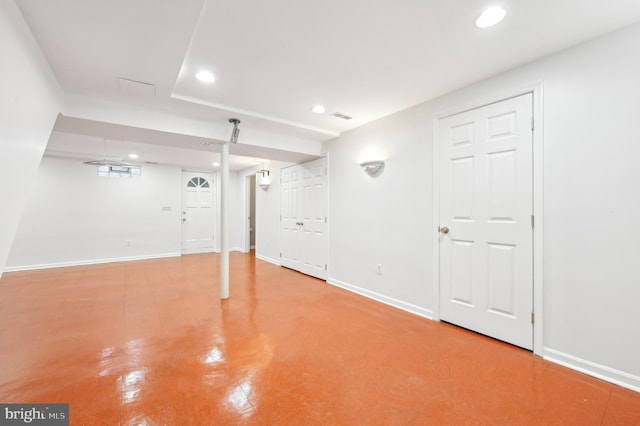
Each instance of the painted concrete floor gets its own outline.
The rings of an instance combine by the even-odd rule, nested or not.
[[[71,425],[447,425],[476,424],[517,425],[640,425],[640,394],[616,386],[549,363],[521,349],[442,323],[432,322],[333,287],[321,281],[255,259],[252,255],[231,253],[231,299],[222,303],[218,297],[218,255],[206,254],[163,259],[5,274],[0,282],[0,403],[70,403]]]

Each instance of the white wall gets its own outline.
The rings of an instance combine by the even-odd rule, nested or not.
[[[179,255],[181,250],[181,224],[182,170],[174,166],[143,165],[141,178],[98,178],[95,166],[84,165],[81,160],[45,156],[37,173],[36,183],[23,213],[17,233],[4,270],[10,271]],[[268,192],[256,190],[256,219],[261,230],[257,236],[256,257],[272,262],[279,262],[279,226],[280,202],[279,179],[280,168],[292,163],[271,161],[273,183]],[[260,165],[246,170],[230,172],[229,187],[229,242],[230,250],[243,251],[246,236],[244,224],[246,204],[246,177],[255,174]],[[219,214],[214,237],[216,251],[220,250]],[[214,177],[217,192],[216,209],[219,204],[219,172]],[[164,206],[172,207],[170,212],[160,210]]]
[[[402,304],[403,308],[428,316],[433,305],[432,292],[424,280],[431,275],[431,246],[429,237],[432,224],[431,199],[431,149],[426,136],[430,127],[429,119],[418,109],[412,109],[349,132],[328,146],[329,160],[329,281],[358,290],[375,293]],[[372,160],[385,160],[386,166],[381,175],[373,179],[365,173],[358,164]],[[383,275],[377,275],[377,264],[383,264]]]
[[[293,165],[293,163],[285,162],[271,161],[269,166],[271,181],[271,185],[267,191],[257,187],[256,192],[256,258],[280,265],[280,229],[281,187],[280,183],[281,175],[281,169]]]
[[[640,232],[638,187],[640,176],[637,160],[640,156],[640,55],[640,25],[636,25],[385,118],[350,132],[324,146],[330,157],[330,280],[384,301],[398,301],[397,305],[407,309],[418,306],[418,313],[428,314],[434,307],[431,243],[437,226],[432,216],[432,127],[434,115],[485,100],[542,81],[544,87],[544,354],[548,358],[640,390],[640,322],[637,315],[640,296],[640,270],[637,266],[640,250],[637,242]],[[369,179],[357,165],[361,160],[386,159],[386,169],[378,179]],[[384,263],[384,275],[375,275],[375,263]]]
[[[24,211],[7,263],[7,269],[20,269],[48,266],[58,266],[116,260],[179,255],[181,244],[181,169],[174,167],[155,165],[143,165],[141,178],[114,178],[97,176],[96,167],[83,164],[80,160],[45,157],[38,171],[34,190]],[[172,211],[161,211],[163,206],[170,207]]]
[[[0,68],[0,202],[2,206],[0,210],[0,278],[27,198],[35,179],[35,175],[57,116],[62,108],[63,96],[60,88],[20,13],[13,1],[1,1],[0,6],[0,52],[2,52],[2,64]]]
[[[229,195],[228,199],[229,205],[229,217],[228,221],[229,229],[229,250],[234,251],[243,251],[245,236],[244,224],[245,214],[245,177],[241,171],[231,171],[229,174]]]

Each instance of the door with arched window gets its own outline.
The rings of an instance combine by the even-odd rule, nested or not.
[[[186,254],[210,252],[214,251],[214,225],[215,221],[214,202],[214,183],[213,174],[183,171],[182,187],[183,185],[182,206],[182,253]]]

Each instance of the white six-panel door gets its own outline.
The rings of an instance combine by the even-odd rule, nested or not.
[[[326,170],[326,160],[322,158],[302,165],[303,174],[302,191],[301,259],[300,272],[323,279],[327,279],[327,237],[326,233],[327,223]]]
[[[301,195],[302,170],[299,165],[281,169],[281,265],[296,270],[300,269],[300,236],[301,229],[299,224],[302,218]]]
[[[210,252],[214,251],[214,211],[213,207],[214,193],[213,174],[183,171],[182,220],[182,254]]]
[[[282,179],[281,234],[282,252],[281,259],[282,265],[321,279],[327,279],[327,224],[326,159],[322,158],[311,162],[282,169],[281,174]]]
[[[531,317],[533,304],[532,175],[532,94],[527,94],[439,120],[438,137],[439,160],[440,280],[440,313],[441,319],[528,349],[533,348],[533,330]]]

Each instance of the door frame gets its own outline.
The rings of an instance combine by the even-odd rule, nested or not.
[[[433,254],[433,284],[434,306],[432,319],[440,322],[440,247],[438,227],[440,223],[440,200],[439,187],[440,183],[439,150],[439,121],[444,118],[529,93],[533,94],[533,115],[534,121],[533,144],[533,212],[534,216],[533,241],[533,309],[535,316],[533,327],[533,354],[543,356],[544,343],[543,338],[543,292],[544,288],[543,271],[543,231],[544,227],[543,204],[543,161],[544,157],[543,142],[544,137],[543,116],[543,82],[539,81],[528,85],[502,90],[490,95],[453,106],[433,115],[433,144],[432,148],[433,174],[433,236],[432,240]]]

